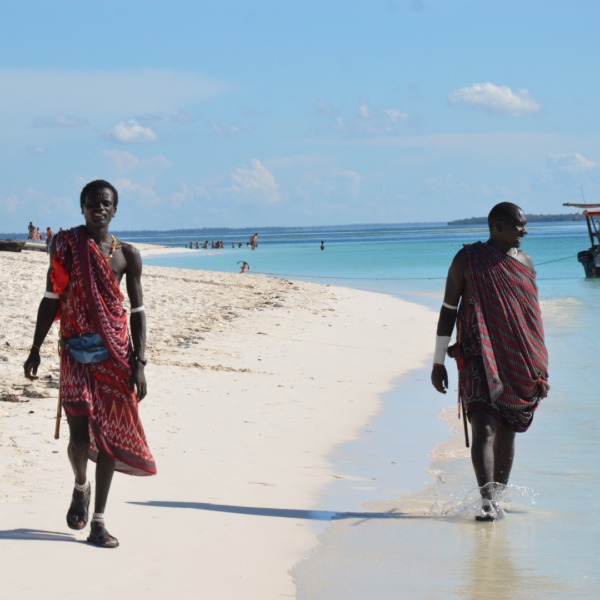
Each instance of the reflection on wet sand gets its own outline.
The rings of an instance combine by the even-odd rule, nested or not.
[[[482,525],[475,527],[459,527],[459,536],[469,537],[472,550],[462,563],[461,572],[464,576],[459,578],[454,591],[458,598],[468,598],[474,600],[509,600],[533,598],[552,598],[557,592],[566,592],[566,587],[562,585],[550,574],[536,574],[522,544],[515,548],[514,537],[509,541],[508,535],[513,524],[503,523]]]

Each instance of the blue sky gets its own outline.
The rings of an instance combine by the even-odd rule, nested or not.
[[[115,229],[166,229],[225,226],[309,225],[433,221],[485,215],[494,204],[508,199],[535,213],[562,213],[564,201],[578,202],[582,186],[589,201],[600,201],[600,145],[598,110],[600,82],[597,77],[599,3],[591,1],[495,2],[453,0],[220,2],[151,1],[21,2],[4,5],[0,29],[0,153],[3,166],[0,187],[0,232],[23,231],[30,220],[41,227],[67,227],[80,223],[79,193],[85,182],[98,177],[111,181],[121,193]]]

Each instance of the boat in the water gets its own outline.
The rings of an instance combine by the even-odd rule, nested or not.
[[[577,258],[584,268],[586,278],[600,277],[600,204],[578,204],[566,203],[562,206],[569,206],[584,209],[582,214],[586,220],[591,243],[591,247],[587,250],[582,251],[578,253]]]
[[[9,240],[0,239],[0,251],[18,252],[22,251],[25,245],[27,240],[23,240],[7,239]]]

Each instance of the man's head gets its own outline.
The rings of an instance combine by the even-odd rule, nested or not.
[[[102,180],[96,180],[87,184],[83,189],[80,196],[80,202],[82,213],[85,217],[86,223],[95,227],[106,227],[110,222],[116,213],[118,202],[118,192],[109,182]]]
[[[520,247],[523,237],[528,234],[526,227],[527,219],[522,209],[518,206],[509,202],[502,202],[493,207],[488,216],[488,223],[490,231],[490,237],[498,247],[504,248],[507,250],[513,247],[518,248]]]

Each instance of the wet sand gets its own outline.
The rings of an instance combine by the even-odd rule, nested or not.
[[[67,426],[63,420],[61,440],[53,440],[58,378],[55,325],[42,349],[40,379],[32,385],[22,377],[22,366],[31,343],[37,309],[44,287],[47,258],[38,252],[16,254],[0,253],[0,276],[2,280],[0,350],[0,555],[3,565],[3,593],[8,597],[34,598],[83,592],[88,598],[123,598],[142,593],[149,599],[163,596],[260,599],[295,597],[296,589],[288,570],[317,545],[317,539],[339,506],[320,501],[327,484],[345,476],[328,457],[336,446],[358,438],[362,429],[380,408],[382,394],[392,389],[394,380],[428,361],[437,315],[426,308],[388,296],[343,288],[253,276],[146,266],[143,279],[148,323],[149,394],[141,406],[141,417],[160,472],[157,477],[138,479],[116,474],[106,514],[108,529],[122,541],[117,551],[101,551],[84,543],[87,533],[71,532],[64,521],[72,490],[72,476],[66,454]]]

